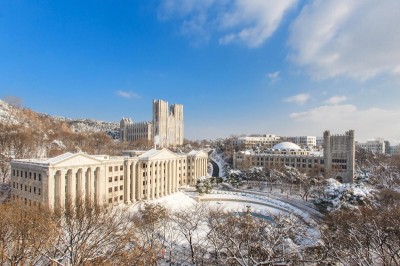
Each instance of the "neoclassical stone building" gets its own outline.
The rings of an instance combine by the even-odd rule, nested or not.
[[[178,146],[183,144],[184,134],[183,111],[183,105],[176,104],[168,105],[168,102],[161,100],[153,100],[153,118],[151,122],[146,122],[134,123],[131,118],[123,118],[120,122],[120,140],[125,141],[131,141],[144,140],[154,142],[156,135],[159,139],[157,144],[161,147],[169,147]]]
[[[130,203],[143,200],[149,200],[168,195],[175,192],[182,186],[195,186],[198,177],[207,175],[208,154],[203,151],[193,151],[187,154],[177,154],[165,148],[160,150],[153,149],[148,151],[128,151],[123,153],[127,156],[90,155],[83,153],[66,153],[50,159],[20,159],[11,161],[12,175],[12,199],[21,200],[30,205],[45,205],[51,208],[64,206],[66,199],[80,197],[98,202],[111,204]]]
[[[292,167],[304,171],[316,173],[323,173],[328,178],[334,178],[345,183],[352,183],[354,178],[355,156],[355,147],[354,130],[350,130],[344,133],[346,134],[331,135],[329,131],[324,131],[324,148],[323,152],[316,152],[301,148],[296,144],[289,142],[284,142],[276,145],[272,148],[260,152],[248,151],[243,151],[235,153],[233,157],[233,167],[239,169],[245,169],[251,167],[275,168]]]

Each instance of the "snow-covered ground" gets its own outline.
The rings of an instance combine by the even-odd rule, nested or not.
[[[320,234],[317,228],[317,224],[306,211],[302,210],[282,201],[265,196],[257,195],[249,193],[214,190],[211,194],[207,194],[200,196],[192,189],[187,189],[189,190],[180,191],[168,196],[146,202],[155,204],[159,203],[171,211],[178,211],[193,207],[193,206],[199,202],[205,202],[209,208],[217,208],[222,211],[233,212],[246,212],[250,208],[251,213],[259,214],[263,216],[287,215],[292,214],[300,218],[305,222],[304,226],[306,227],[306,236],[300,241],[303,245],[307,246],[315,244],[320,238]],[[135,212],[144,207],[145,202],[133,204],[129,209],[129,212]],[[205,232],[207,230],[201,230]]]

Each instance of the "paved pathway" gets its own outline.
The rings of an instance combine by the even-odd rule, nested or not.
[[[300,200],[292,199],[287,197],[283,195],[272,194],[265,192],[257,192],[249,190],[238,189],[234,188],[228,184],[224,183],[224,187],[230,190],[235,191],[251,194],[270,197],[270,198],[278,200],[284,202],[297,208],[309,214],[311,218],[318,222],[322,221],[324,217],[324,215],[320,213],[320,212],[309,206]]]

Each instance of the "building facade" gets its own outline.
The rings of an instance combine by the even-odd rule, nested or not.
[[[370,151],[376,154],[385,154],[386,152],[386,144],[383,138],[378,138],[375,140],[368,140],[367,142],[363,143],[358,143],[356,144],[357,146],[369,151]]]
[[[157,139],[156,144],[161,147],[168,147],[179,146],[183,144],[184,134],[183,105],[175,104],[169,105],[168,102],[161,100],[153,100],[153,113],[151,122],[146,122],[134,123],[131,118],[123,118],[120,122],[120,141],[132,141],[143,140],[153,142]]]
[[[355,165],[355,145],[354,130],[350,130],[344,133],[346,134],[338,135],[331,135],[329,131],[325,131],[323,135],[324,137],[324,166],[325,176],[335,178],[340,181],[346,183],[352,183],[354,179]]]
[[[355,150],[354,131],[350,130],[343,135],[330,135],[329,131],[324,131],[324,148],[323,153],[318,151],[313,151],[302,148],[295,144],[290,142],[283,142],[274,146],[273,148],[265,150],[261,152],[247,151],[236,152],[233,157],[233,166],[237,169],[245,169],[251,167],[256,167],[273,168],[277,169],[285,167],[293,167],[303,171],[315,173],[322,173],[327,177],[331,177],[345,183],[352,183],[354,178]]]
[[[127,156],[89,155],[82,153],[66,153],[50,159],[20,159],[11,161],[12,199],[24,201],[28,205],[44,205],[52,208],[64,206],[68,199],[80,198],[87,199],[103,204],[111,204],[130,203],[143,200],[149,200],[168,195],[177,191],[180,186],[195,186],[198,177],[207,175],[208,155],[205,151],[193,151],[187,154],[177,154],[165,148],[160,150],[153,149],[145,152],[131,153]]]
[[[270,148],[279,143],[282,142],[282,138],[278,136],[270,134],[254,137],[247,136],[245,137],[237,137],[239,138],[233,140],[233,146],[238,147],[242,147],[247,149],[252,148],[262,147],[263,148]]]
[[[306,149],[301,148],[297,145],[290,142],[283,142],[276,145],[272,148],[261,152],[245,151],[235,153],[233,159],[233,167],[237,169],[245,169],[251,167],[261,167],[269,169],[280,169],[286,167],[291,167],[308,172],[320,173],[323,172],[324,164],[324,160],[322,154],[319,152],[312,152]]]
[[[307,148],[313,148],[317,147],[317,140],[316,136],[294,136],[292,137],[286,137],[286,140],[290,142],[294,143],[302,147]]]

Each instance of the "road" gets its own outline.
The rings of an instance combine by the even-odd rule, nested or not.
[[[217,163],[215,163],[211,158],[210,161],[213,167],[212,177],[219,177],[219,167]]]
[[[261,196],[265,196],[284,202],[305,212],[309,214],[311,218],[315,220],[317,222],[321,222],[324,217],[325,216],[313,208],[309,206],[300,200],[285,197],[284,195],[280,195],[263,192],[258,192],[249,190],[237,189],[233,188],[231,185],[224,183],[225,187],[229,190],[247,193]]]

